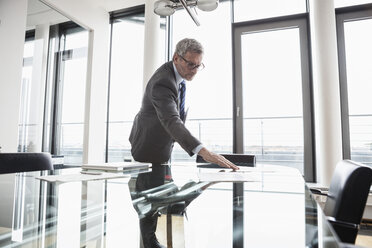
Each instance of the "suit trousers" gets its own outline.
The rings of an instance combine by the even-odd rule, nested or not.
[[[165,180],[165,176],[168,169],[168,166],[157,164],[152,164],[152,172],[148,173],[139,174],[137,178],[136,185],[136,192],[142,191],[156,187],[164,184]],[[157,243],[156,235],[155,235],[157,224],[158,218],[158,214],[156,211],[153,215],[144,217],[140,219],[140,228],[142,240],[143,244],[145,248],[150,248],[157,246],[153,245]]]

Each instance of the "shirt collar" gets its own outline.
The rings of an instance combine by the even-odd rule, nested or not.
[[[176,78],[177,87],[179,87],[180,84],[183,80],[184,82],[184,80],[178,72],[174,63],[175,62],[172,62]]]

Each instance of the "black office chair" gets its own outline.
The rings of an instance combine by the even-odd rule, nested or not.
[[[354,244],[356,239],[362,217],[369,193],[372,180],[372,168],[350,160],[343,160],[338,163],[332,177],[330,187],[327,194],[327,198],[324,207],[324,213],[342,242]]]
[[[12,173],[21,172],[35,171],[44,170],[53,170],[53,164],[51,159],[51,155],[48,153],[43,153],[0,153],[0,174]]]
[[[233,163],[238,166],[246,166],[255,167],[256,163],[256,158],[254,155],[242,154],[220,154]],[[216,164],[210,163],[204,160],[201,156],[197,155],[196,160],[197,163],[199,163],[197,166],[201,168],[222,168],[222,167]]]

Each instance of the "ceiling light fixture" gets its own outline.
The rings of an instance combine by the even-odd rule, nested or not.
[[[191,10],[190,7],[194,8],[197,7],[201,10],[204,11],[211,11],[215,10],[218,6],[219,0],[157,0],[154,4],[154,13],[161,16],[169,16],[173,14],[178,9],[182,8],[182,7],[186,10],[197,26],[200,26],[200,23],[195,15]],[[196,10],[194,9],[194,10],[196,14]]]

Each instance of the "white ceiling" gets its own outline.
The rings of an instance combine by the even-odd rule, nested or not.
[[[102,7],[108,12],[123,9],[130,7],[139,5],[144,4],[146,0],[93,0],[96,2],[97,6],[101,6]],[[150,0],[150,2],[154,2],[154,0]]]
[[[44,24],[42,23],[47,23],[51,25],[62,22],[68,21],[69,19],[65,17],[45,4],[39,0],[28,0],[28,9],[27,26],[27,30],[32,29],[37,25]],[[139,5],[144,4],[146,0],[76,0],[78,1],[82,1],[89,5],[98,7],[103,9],[108,12],[127,8]]]
[[[49,7],[42,3],[38,0],[28,0],[28,15],[33,15],[46,11],[50,9]]]
[[[32,29],[37,25],[47,24],[52,25],[54,24],[68,21],[69,19],[57,12],[38,0],[28,0],[27,22],[26,27],[27,25],[27,30]]]

